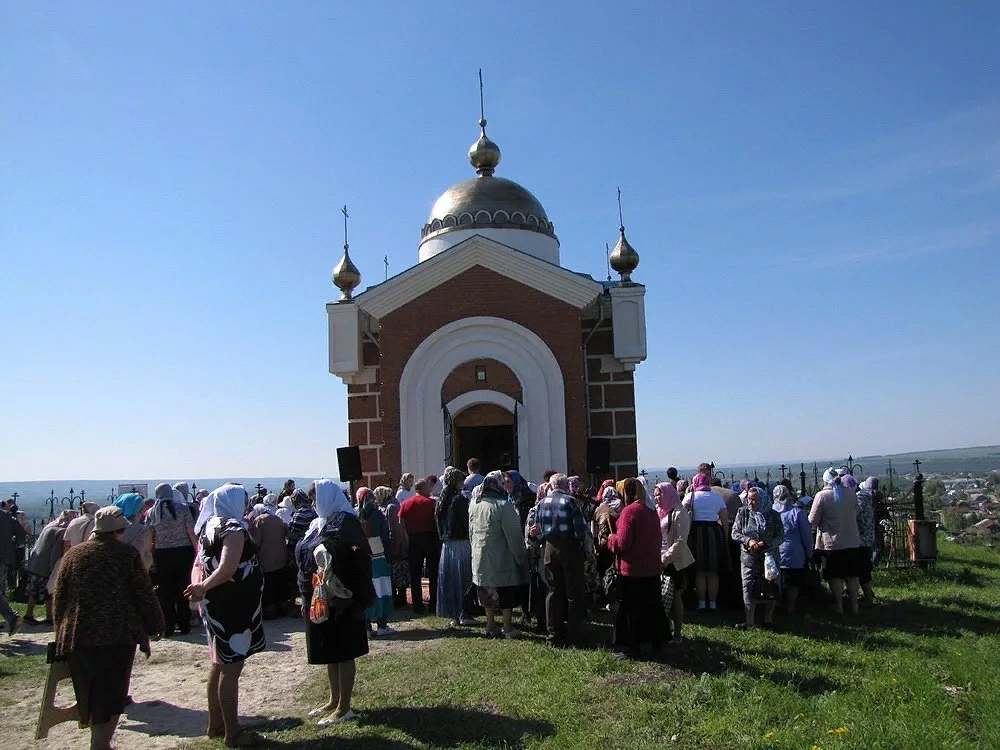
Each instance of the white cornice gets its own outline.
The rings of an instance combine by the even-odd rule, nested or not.
[[[580,309],[584,308],[600,295],[603,290],[602,284],[489,239],[480,235],[476,235],[439,254],[356,296],[355,301],[360,308],[375,318],[380,318],[469,269],[479,265]]]

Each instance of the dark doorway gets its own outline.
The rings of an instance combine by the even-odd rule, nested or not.
[[[469,458],[475,457],[480,460],[481,471],[484,475],[490,471],[511,469],[516,467],[513,425],[489,425],[491,426],[457,427],[459,465],[464,468]]]
[[[514,416],[511,412],[493,404],[480,404],[472,406],[456,415],[453,420],[454,448],[454,455],[458,462],[456,466],[464,470],[468,459],[474,457],[480,460],[482,474],[495,470],[518,469],[518,457]]]

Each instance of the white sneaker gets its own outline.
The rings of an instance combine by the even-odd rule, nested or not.
[[[381,637],[393,635],[398,631],[390,626],[385,626],[387,627],[379,628],[376,632],[376,634]]]

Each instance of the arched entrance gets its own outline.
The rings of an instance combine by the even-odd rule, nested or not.
[[[505,319],[484,316],[462,319],[443,326],[425,339],[412,354],[403,369],[399,384],[401,461],[404,470],[418,474],[439,473],[445,464],[449,437],[454,437],[453,417],[474,404],[490,403],[504,408],[516,417],[517,466],[524,476],[537,477],[547,466],[566,467],[566,426],[565,395],[562,371],[552,351],[533,331]],[[504,393],[486,390],[464,393],[445,405],[441,403],[442,387],[448,375],[463,362],[483,358],[493,358],[509,367],[523,387],[523,405]],[[452,435],[447,435],[450,421]]]

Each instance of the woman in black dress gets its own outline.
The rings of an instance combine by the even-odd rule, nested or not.
[[[355,659],[369,652],[366,609],[374,592],[371,577],[371,552],[364,530],[343,490],[331,480],[321,479],[314,482],[317,517],[296,547],[299,590],[302,596],[302,612],[306,622],[307,660],[309,664],[326,664],[330,686],[330,699],[327,704],[310,712],[311,718],[327,715],[317,723],[321,727],[355,719],[351,701],[356,671]],[[329,620],[316,625],[309,618],[309,607],[313,592],[313,574],[319,570],[315,554],[322,545],[330,557],[329,566],[343,585],[354,595],[351,599],[337,600],[337,606],[329,606]]]
[[[205,499],[195,526],[198,542],[198,555],[190,586],[183,592],[192,601],[199,602],[208,637],[211,659],[211,669],[208,682],[209,737],[224,736],[227,747],[240,747],[258,744],[263,738],[255,732],[240,728],[238,710],[239,680],[246,657],[266,649],[261,607],[263,577],[256,555],[256,550],[243,519],[249,497],[241,485],[228,483],[214,491]]]

